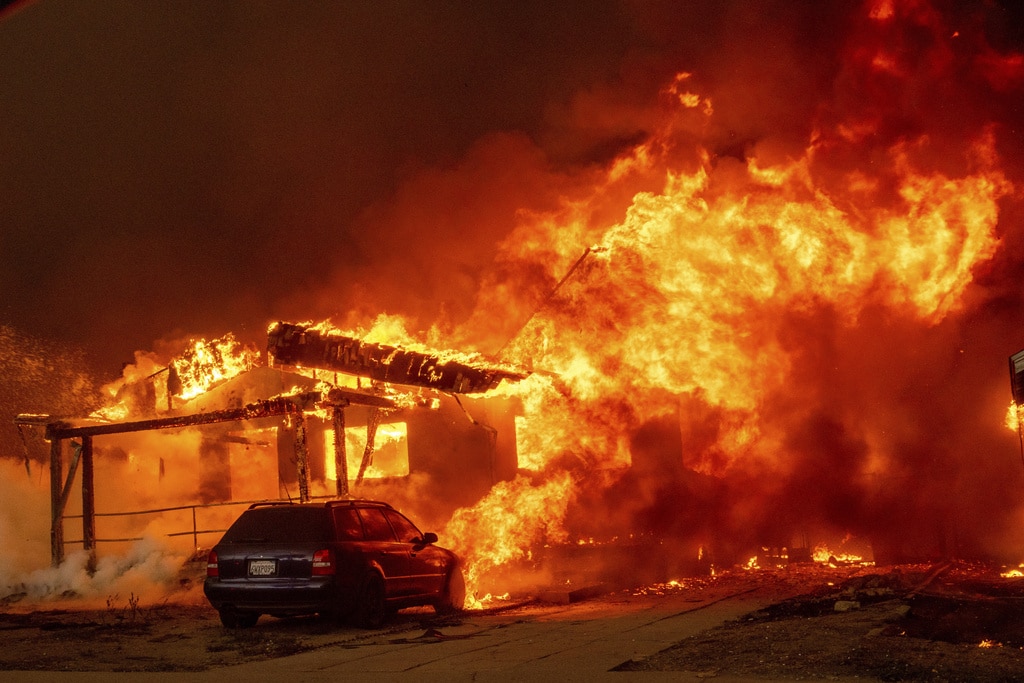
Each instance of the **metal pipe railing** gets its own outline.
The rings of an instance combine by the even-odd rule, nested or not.
[[[192,524],[191,530],[166,533],[165,537],[193,536],[193,548],[199,551],[198,536],[219,533],[224,533],[227,529],[198,529],[197,510],[202,509],[222,507],[247,505],[276,501],[290,501],[290,498],[265,499],[256,500],[232,501],[175,506],[142,510],[119,512],[94,512],[93,517],[125,517],[150,514],[159,514],[187,510],[191,510]],[[95,544],[103,543],[136,542],[141,540],[145,537],[127,537],[123,538],[92,538]],[[83,543],[82,538],[71,540],[63,539],[63,545]],[[82,519],[82,514],[63,515],[65,519]],[[336,496],[314,496],[310,500],[334,498]]]

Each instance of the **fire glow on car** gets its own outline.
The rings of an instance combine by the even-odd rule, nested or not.
[[[388,612],[412,605],[432,605],[440,612],[461,609],[464,602],[464,581],[458,559],[452,552],[435,545],[437,534],[420,532],[411,521],[387,504],[362,500],[346,500],[302,504],[280,503],[252,504],[232,525],[209,553],[204,592],[226,627],[252,627],[262,614],[281,616],[314,613],[348,619],[367,627],[380,627]]]

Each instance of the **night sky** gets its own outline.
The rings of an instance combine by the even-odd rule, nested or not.
[[[312,3],[301,7],[279,2],[89,3],[48,1],[19,5],[0,23],[0,185],[1,321],[31,335],[81,345],[107,374],[166,334],[261,334],[271,318],[344,313],[349,305],[344,290],[331,303],[318,293],[334,272],[364,279],[368,266],[408,258],[379,226],[358,216],[376,203],[387,202],[408,175],[457,163],[477,139],[496,131],[520,131],[534,141],[552,135],[546,116],[576,89],[615,80],[624,57],[649,40],[627,10],[609,2],[547,3]],[[552,143],[567,163],[576,163],[593,141],[577,137]],[[474,251],[489,248],[472,236]],[[485,255],[473,267],[486,269]],[[401,300],[384,301],[399,310]]]
[[[114,376],[135,351],[175,337],[234,335],[258,343],[272,320],[358,319],[379,312],[411,315],[427,327],[439,316],[465,317],[493,256],[495,243],[510,230],[515,213],[539,194],[534,177],[603,163],[645,135],[643,110],[677,70],[693,70],[716,92],[723,150],[765,134],[806,139],[807,111],[835,72],[826,48],[853,3],[739,2],[462,2],[287,3],[273,2],[84,3],[47,0],[12,5],[0,23],[0,183],[0,323],[35,338],[69,344],[84,351],[101,378]],[[601,115],[586,115],[587,102]]]

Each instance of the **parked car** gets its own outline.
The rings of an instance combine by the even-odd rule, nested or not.
[[[315,613],[352,620],[367,628],[379,627],[389,613],[408,606],[431,605],[440,613],[462,609],[466,590],[459,561],[452,551],[436,546],[437,534],[423,533],[407,518],[387,503],[363,500],[335,500],[316,503],[255,503],[243,512],[209,553],[204,593],[226,627],[253,627],[261,615],[285,616]]]

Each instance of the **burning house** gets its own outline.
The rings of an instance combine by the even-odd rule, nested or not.
[[[215,344],[119,388],[116,404],[89,419],[65,420],[43,415],[21,415],[16,422],[22,427],[40,427],[51,446],[52,555],[56,564],[64,557],[63,518],[81,462],[81,504],[84,547],[94,552],[97,544],[95,494],[105,483],[94,478],[95,458],[133,461],[133,489],[155,494],[187,470],[191,486],[181,491],[181,503],[219,504],[258,499],[309,499],[315,496],[344,496],[357,491],[363,498],[381,494],[433,524],[446,520],[457,507],[474,504],[497,482],[514,478],[518,466],[515,439],[515,401],[484,396],[502,382],[523,380],[527,374],[508,368],[371,343],[311,326],[276,323],[268,333],[269,365],[255,364],[253,356],[227,370],[224,355],[246,356],[232,340]],[[201,393],[188,397],[182,378],[194,380],[196,374],[207,374]],[[72,453],[65,480],[65,442],[70,443]],[[173,491],[157,497],[172,503]],[[128,508],[138,505],[122,499]]]

